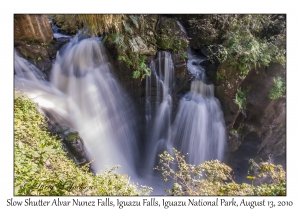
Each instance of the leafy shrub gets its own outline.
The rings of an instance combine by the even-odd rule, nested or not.
[[[139,187],[137,184],[131,183],[126,175],[116,173],[117,167],[104,170],[100,175],[94,175],[90,172],[88,165],[78,168],[74,162],[67,158],[65,152],[63,151],[61,142],[57,140],[46,131],[46,125],[43,116],[37,112],[35,104],[29,99],[19,93],[15,93],[14,104],[14,183],[15,195],[97,195],[118,195],[122,196],[127,195],[148,195],[151,189],[143,186]]]
[[[246,106],[246,102],[247,102],[246,96],[250,89],[250,87],[248,86],[244,88],[238,88],[236,95],[235,100],[234,100],[237,105],[239,106],[239,110],[241,111],[245,110]]]
[[[268,66],[270,62],[274,62],[279,63],[284,66],[286,61],[285,58],[285,40],[286,24],[284,15],[220,15],[210,16],[206,17],[216,24],[219,29],[219,34],[225,34],[222,38],[222,43],[214,44],[209,47],[211,53],[210,57],[211,61],[215,59],[222,63],[227,62],[235,69],[240,70],[243,77],[247,75],[248,71],[252,68],[258,66]]]
[[[274,83],[272,89],[271,89],[269,94],[269,98],[273,100],[281,97],[285,91],[286,90],[285,83],[284,79],[280,77],[275,77],[274,79]]]
[[[154,168],[157,170],[161,170],[165,182],[171,179],[173,182],[173,189],[165,189],[168,194],[177,196],[182,195],[195,196],[212,195],[216,196],[221,195],[234,196],[238,195],[242,196],[249,195],[286,195],[286,174],[281,165],[274,165],[269,162],[263,162],[257,165],[252,159],[251,161],[253,170],[256,174],[252,176],[248,176],[249,179],[256,180],[260,183],[257,187],[252,184],[245,184],[247,183],[239,184],[235,183],[231,175],[233,169],[217,160],[207,161],[197,166],[185,162],[185,156],[180,154],[176,149],[173,149],[174,155],[173,156],[167,152],[159,155],[161,165]],[[263,184],[261,181],[266,178],[272,179],[270,184]]]

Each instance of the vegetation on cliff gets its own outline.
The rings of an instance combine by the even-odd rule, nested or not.
[[[165,190],[171,195],[205,196],[209,195],[236,196],[254,195],[261,196],[286,195],[286,174],[281,165],[275,165],[269,162],[262,162],[258,164],[251,160],[252,165],[251,170],[252,175],[247,176],[248,179],[252,181],[252,184],[242,183],[244,184],[236,184],[232,176],[232,168],[217,160],[207,161],[197,166],[186,163],[184,155],[174,149],[173,150],[174,154],[173,156],[167,152],[160,155],[160,166],[155,168],[157,170],[161,170],[164,181],[168,181],[170,178],[174,183],[172,189]]]
[[[204,17],[208,21],[203,23],[211,22],[210,27],[206,24],[205,30],[216,27],[214,35],[221,38],[214,43],[210,43],[209,47],[212,53],[211,57],[217,59],[220,63],[227,62],[236,70],[240,70],[243,77],[247,75],[248,71],[252,68],[258,66],[268,66],[271,62],[278,63],[284,66],[286,61],[285,57],[286,51],[286,22],[285,15],[257,14],[249,14],[245,15],[209,15]]]
[[[179,27],[174,19],[163,18],[158,15],[102,15],[78,15],[78,19],[84,23],[89,29],[92,34],[106,36],[103,41],[103,42],[107,41],[115,46],[118,56],[118,60],[124,62],[133,72],[133,78],[139,78],[143,79],[146,75],[150,75],[150,69],[146,64],[147,56],[155,56],[158,49],[163,50],[168,50],[172,52],[179,53],[184,58],[186,58],[186,51],[188,46],[188,42],[179,29]],[[177,27],[178,30],[173,30]]]
[[[80,168],[71,160],[68,159],[62,147],[62,143],[46,131],[46,123],[44,118],[36,109],[36,105],[29,99],[16,91],[14,101],[14,183],[15,195],[54,195],[58,196],[65,195],[117,195],[121,196],[138,195],[148,195],[151,188],[140,186],[130,182],[128,176],[116,173],[117,167],[104,170],[100,175],[95,175],[90,172],[88,164]]]

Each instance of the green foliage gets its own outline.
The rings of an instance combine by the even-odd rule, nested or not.
[[[160,17],[160,18],[157,31],[157,44],[160,49],[169,51],[180,54],[184,56],[186,53],[188,46],[188,40],[187,40],[185,35],[184,34],[181,30],[178,30],[179,26],[178,25],[174,19]]]
[[[183,53],[181,53],[181,58],[183,59],[187,59],[188,58],[188,54],[185,52]]]
[[[173,182],[173,189],[165,189],[171,195],[204,196],[202,195],[208,196],[212,195],[216,196],[223,195],[227,196],[264,195],[286,195],[286,176],[285,172],[279,164],[279,167],[268,162],[264,162],[257,164],[252,160],[252,167],[256,174],[248,177],[254,180],[262,181],[265,178],[270,178],[272,182],[269,184],[264,184],[260,182],[260,185],[256,186],[244,183],[240,184],[235,183],[231,175],[233,169],[217,160],[207,161],[197,166],[185,162],[185,156],[180,154],[177,150],[173,149],[174,157],[167,152],[159,155],[160,159],[160,165],[155,168],[157,170],[161,170],[163,178],[166,183],[170,178]]]
[[[285,31],[286,33],[285,18],[283,15],[231,15],[221,16],[224,18],[220,20],[214,20],[222,30],[223,34],[225,34],[222,38],[222,43],[220,44],[211,45],[209,49],[211,53],[210,59],[213,60],[215,59],[222,63],[227,62],[235,69],[240,70],[242,77],[245,77],[250,69],[257,66],[268,66],[270,62],[274,62],[279,63],[284,66],[286,61],[285,58]],[[275,27],[277,29],[270,30]]]
[[[236,95],[235,100],[234,99],[235,103],[239,106],[239,109],[240,111],[245,110],[246,106],[246,102],[247,102],[246,96],[250,89],[250,87],[249,86],[242,88],[238,88]]]
[[[54,195],[58,196],[67,195],[117,195],[121,196],[138,195],[148,195],[151,189],[144,186],[139,187],[138,185],[130,182],[127,176],[116,172],[117,166],[111,169],[107,169],[97,176],[90,173],[88,164],[79,169],[74,162],[67,158],[65,153],[62,148],[61,142],[57,140],[46,131],[46,124],[43,116],[37,112],[35,104],[23,95],[17,92],[14,101],[14,185],[15,195]]]
[[[233,134],[237,134],[237,130],[236,129],[232,129],[231,132]]]
[[[282,96],[286,89],[285,84],[285,83],[284,79],[278,76],[274,78],[274,83],[272,89],[271,89],[269,94],[268,97],[273,100],[278,98],[282,97]]]
[[[78,19],[86,24],[89,28],[92,33],[98,35],[102,35],[107,34],[106,38],[102,41],[104,42],[107,40],[111,43],[115,44],[117,50],[118,56],[118,60],[125,62],[126,65],[133,70],[133,78],[139,78],[143,79],[146,75],[150,75],[150,69],[145,65],[146,58],[141,51],[145,50],[140,48],[146,48],[149,40],[140,37],[139,35],[144,35],[145,25],[139,23],[144,23],[144,15],[104,15],[101,14],[97,15],[78,15]]]
[[[223,80],[224,79],[224,75],[223,77],[217,70],[216,75],[216,79],[219,80]]]

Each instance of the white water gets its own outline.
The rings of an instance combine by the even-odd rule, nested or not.
[[[157,66],[154,61],[151,67],[153,76],[147,78],[146,83],[146,118],[150,127],[146,158],[147,160],[146,166],[148,174],[153,174],[151,185],[158,189],[154,193],[161,194],[167,186],[154,175],[158,173],[151,172],[154,167],[158,165],[158,155],[166,151],[172,154],[171,148],[174,148],[183,154],[187,154],[186,159],[187,163],[197,165],[210,160],[216,159],[223,160],[226,139],[225,126],[222,111],[219,102],[214,96],[214,88],[213,84],[207,85],[201,79],[206,80],[205,71],[199,64],[205,59],[194,55],[189,50],[189,59],[187,65],[189,71],[194,75],[195,79],[191,85],[191,91],[186,94],[181,100],[177,109],[174,121],[172,121],[172,99],[171,94],[174,87],[174,69],[172,60],[170,54],[166,52],[159,54],[156,60],[159,68],[153,68]],[[154,108],[150,106],[154,103]]]
[[[188,153],[187,158],[187,162],[193,164],[199,164],[205,161],[215,159],[223,160],[223,158],[226,141],[225,128],[223,114],[219,102],[214,96],[214,88],[213,84],[207,85],[199,79],[206,77],[204,69],[198,64],[205,59],[189,53],[189,59],[187,65],[189,70],[194,74],[196,78],[191,85],[191,91],[186,94],[180,101],[179,107],[177,109],[174,121],[172,121],[172,99],[171,94],[174,88],[174,69],[171,56],[169,52],[158,53],[157,61],[153,61],[151,66],[152,76],[146,78],[146,117],[150,130],[148,131],[147,162],[147,167],[149,171],[158,164],[158,160],[157,155],[166,150],[170,152],[173,147],[184,154]],[[152,103],[156,107],[150,107]]]
[[[168,148],[167,143],[170,137],[171,133],[171,126],[172,98],[171,94],[174,88],[174,68],[170,52],[159,52],[156,60],[151,62],[151,76],[146,78],[146,118],[148,126],[147,145],[146,165],[148,166],[148,173],[151,173],[158,162],[157,155],[161,153]],[[150,105],[154,103],[154,108]],[[154,93],[154,97],[152,96]]]
[[[135,176],[135,162],[137,158],[138,151],[134,117],[131,112],[132,111],[131,104],[112,74],[110,65],[107,60],[103,47],[97,39],[93,38],[85,39],[79,42],[76,36],[64,49],[64,51],[57,55],[57,59],[53,67],[50,83],[41,79],[39,70],[17,55],[15,55],[15,85],[16,89],[23,91],[49,113],[52,120],[78,131],[84,142],[85,147],[89,160],[95,159],[91,166],[94,172],[99,172],[107,166],[110,168],[115,165],[121,165],[119,172]],[[32,72],[38,72],[36,77]]]
[[[213,85],[207,85],[199,80],[192,81],[191,91],[182,98],[172,127],[172,136],[171,141],[173,146],[183,154],[187,154],[185,159],[188,163],[197,165],[210,160],[217,159],[222,160],[223,158],[226,140],[225,128],[222,109],[221,111],[219,102],[214,96],[214,90]]]
[[[99,40],[94,38],[80,40],[76,36],[59,54],[51,72],[51,81],[46,81],[46,76],[30,63],[15,54],[15,88],[24,92],[36,102],[49,114],[52,120],[78,131],[83,140],[89,160],[96,159],[92,164],[93,172],[99,172],[107,166],[122,165],[118,172],[130,174],[134,179],[137,162],[142,162],[146,167],[146,174],[141,180],[148,185],[154,187],[156,195],[163,194],[164,185],[161,177],[154,176],[152,168],[158,164],[157,155],[166,150],[170,152],[171,148],[175,148],[183,153],[189,153],[187,163],[199,164],[206,160],[217,159],[222,160],[226,141],[224,121],[218,100],[214,96],[213,85],[206,85],[200,80],[205,77],[204,69],[199,65],[202,59],[189,53],[188,68],[198,79],[192,82],[191,91],[181,99],[173,121],[172,117],[174,112],[173,108],[172,95],[174,91],[174,69],[171,54],[167,52],[159,52],[156,60],[151,63],[152,76],[146,78],[146,106],[147,138],[145,154],[141,158],[137,144],[134,116],[132,112],[132,105],[113,76],[102,45]]]

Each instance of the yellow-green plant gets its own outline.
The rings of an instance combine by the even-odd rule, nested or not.
[[[169,194],[177,196],[182,195],[195,196],[212,195],[216,196],[221,195],[234,196],[238,195],[242,196],[249,195],[286,195],[286,174],[281,165],[274,165],[269,162],[263,162],[259,164],[253,164],[252,165],[256,170],[256,174],[248,178],[260,180],[263,178],[270,178],[272,182],[269,184],[260,183],[260,185],[246,184],[248,183],[238,184],[234,182],[232,175],[232,169],[225,164],[217,160],[207,161],[197,166],[186,163],[185,156],[181,154],[175,149],[173,149],[174,156],[166,152],[159,155],[161,164],[154,169],[162,171],[162,175],[165,182],[170,180],[174,183],[172,189],[165,189]],[[250,161],[254,163],[254,161]]]
[[[107,195],[105,196],[113,195],[126,196],[133,195],[149,195],[151,188],[143,186],[139,186],[129,181],[127,175],[116,173],[117,166],[110,169],[104,170],[101,174],[95,175],[90,172],[88,164],[80,168],[71,160],[68,159],[62,147],[61,142],[47,132],[45,119],[36,109],[36,105],[29,99],[16,91],[14,101],[14,189],[15,195],[54,195],[58,196],[67,195]]]

